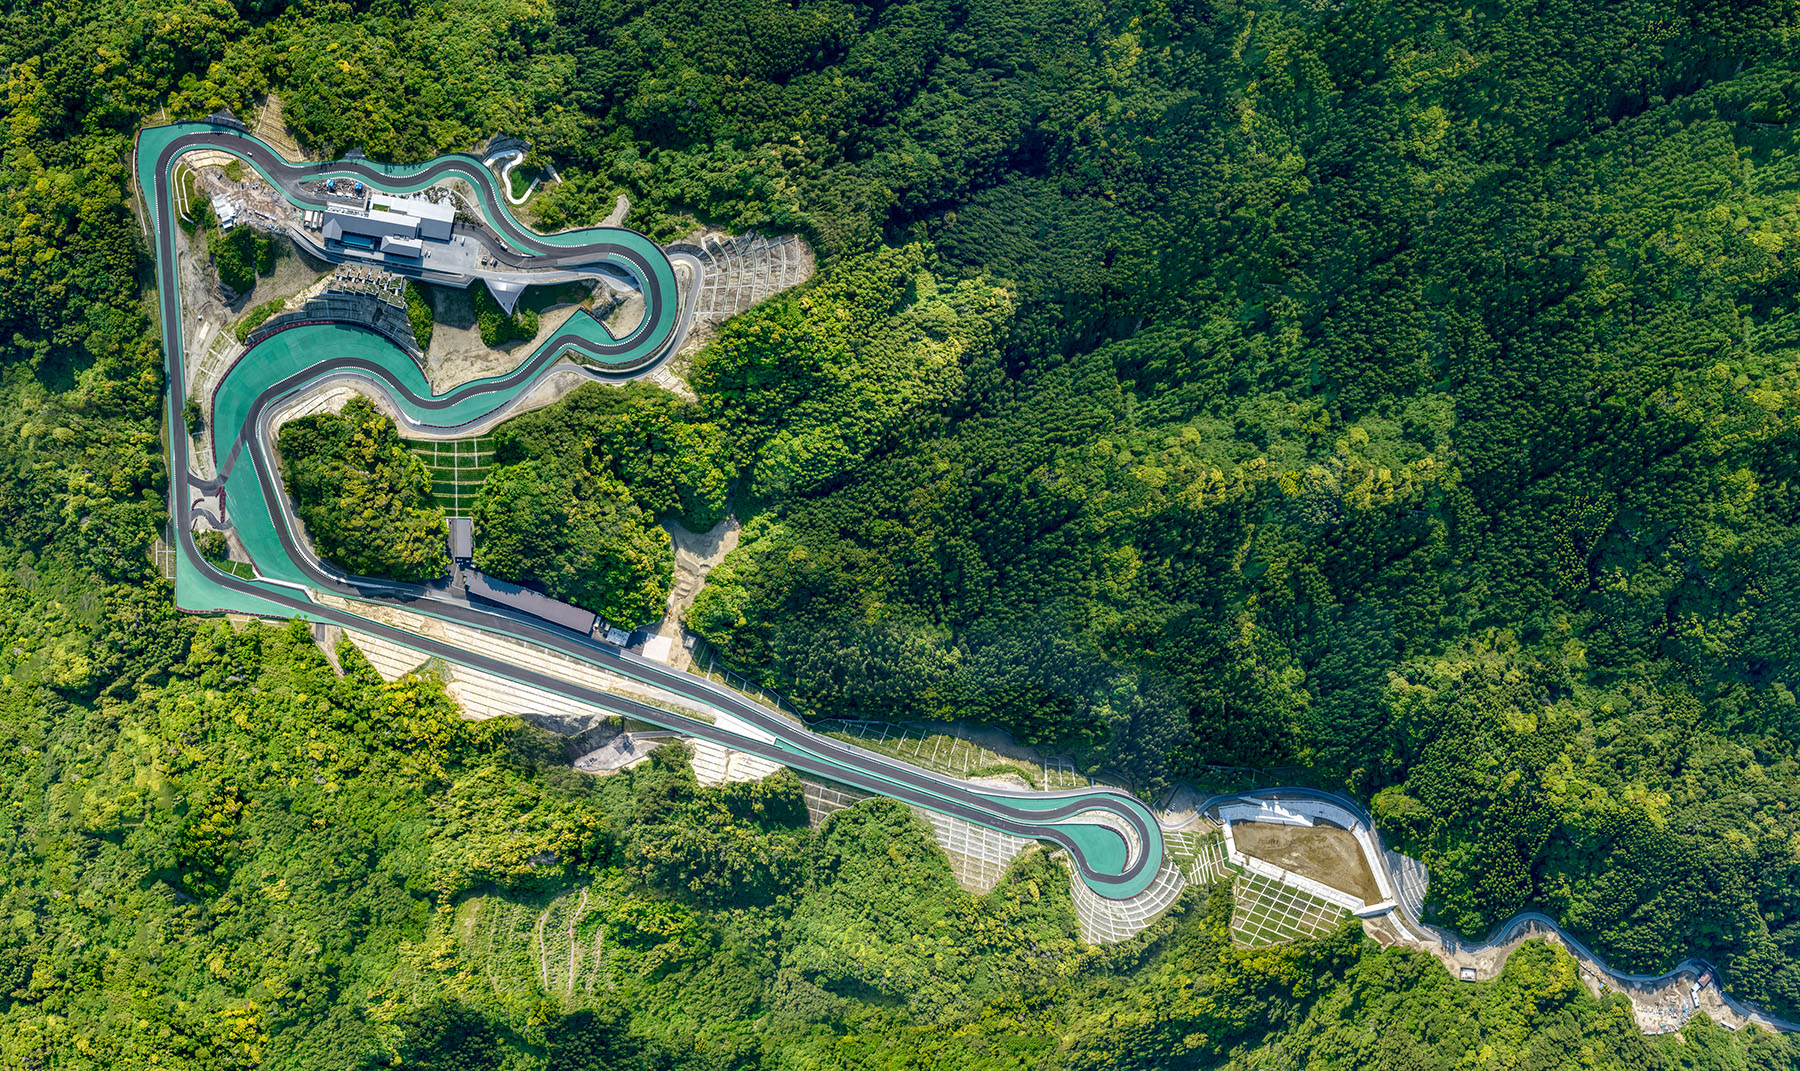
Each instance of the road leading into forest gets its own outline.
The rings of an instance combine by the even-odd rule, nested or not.
[[[491,425],[517,404],[568,350],[579,352],[593,377],[626,379],[652,368],[676,347],[692,309],[682,311],[670,258],[647,237],[622,228],[594,228],[544,236],[528,230],[511,215],[490,171],[474,156],[450,155],[419,165],[389,165],[360,160],[297,165],[231,122],[211,121],[149,128],[139,136],[135,164],[151,222],[168,378],[168,438],[178,606],[187,610],[298,618],[347,627],[513,682],[771,760],[787,767],[1067,850],[1082,881],[1103,898],[1127,900],[1148,888],[1165,862],[1162,835],[1150,810],[1125,792],[1103,788],[1041,794],[974,785],[824,737],[725,688],[522,614],[473,604],[447,584],[416,585],[346,575],[313,556],[290,511],[271,444],[273,419],[284,406],[329,384],[347,383],[383,397],[413,431],[451,435]],[[646,312],[639,327],[616,339],[592,316],[578,316],[510,372],[435,395],[417,365],[394,344],[373,332],[344,323],[309,323],[278,331],[243,353],[215,390],[210,420],[220,461],[218,478],[202,482],[193,476],[182,415],[187,398],[172,181],[177,160],[192,151],[223,152],[241,160],[298,207],[319,208],[324,202],[302,184],[325,178],[350,178],[387,193],[417,192],[451,178],[470,185],[497,240],[487,242],[490,253],[511,269],[598,272],[629,276],[642,291]],[[543,647],[670,693],[693,713],[679,713],[585,686],[376,620],[379,607],[394,607]],[[257,579],[244,580],[215,568],[200,555],[192,535],[197,491],[217,491],[231,525],[253,560]],[[326,604],[318,595],[336,595],[355,610]]]

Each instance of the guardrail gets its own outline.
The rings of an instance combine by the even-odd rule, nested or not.
[[[719,664],[706,642],[700,639],[696,645],[689,667],[689,672],[705,678],[790,719],[801,724],[808,724],[808,716],[778,694],[764,688],[756,682]]]

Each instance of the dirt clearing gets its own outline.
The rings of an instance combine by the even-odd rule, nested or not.
[[[1379,890],[1358,842],[1349,831],[1326,825],[1309,827],[1266,822],[1233,822],[1232,831],[1237,848],[1244,853],[1355,896],[1372,905],[1381,899]]]

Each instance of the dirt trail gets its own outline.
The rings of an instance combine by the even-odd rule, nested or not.
[[[729,517],[705,532],[694,532],[673,519],[662,522],[674,545],[675,575],[663,618],[656,629],[656,634],[671,638],[671,664],[678,669],[687,669],[692,655],[683,645],[684,632],[682,618],[697,596],[708,574],[738,544],[741,526],[735,517]]]

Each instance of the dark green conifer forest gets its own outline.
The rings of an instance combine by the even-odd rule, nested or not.
[[[1133,942],[1097,948],[1078,939],[1065,870],[1039,851],[985,897],[962,892],[917,816],[871,800],[810,829],[794,778],[703,789],[675,749],[613,778],[575,773],[559,741],[519,721],[467,722],[430,669],[385,683],[349,644],[323,652],[304,628],[182,616],[150,553],[166,519],[161,343],[129,152],[141,125],[228,109],[247,118],[274,100],[308,152],[406,162],[516,134],[560,173],[529,208],[541,228],[597,224],[626,193],[630,225],[666,242],[706,227],[802,235],[819,257],[816,278],[728,322],[687,369],[694,397],[592,388],[502,428],[487,504],[502,519],[509,494],[583,493],[568,546],[493,546],[536,583],[562,570],[621,615],[653,615],[668,581],[655,521],[745,524],[686,619],[720,658],[816,714],[992,724],[1156,799],[1177,781],[1269,776],[1341,789],[1368,804],[1388,841],[1430,866],[1434,921],[1475,937],[1526,907],[1547,912],[1622,970],[1660,972],[1688,955],[1715,962],[1733,995],[1800,1016],[1800,269],[1800,64],[1793,2],[1277,0],[301,0],[69,0],[0,3],[0,1068],[812,1069],[1791,1068],[1789,1038],[1692,1022],[1679,1037],[1642,1037],[1621,999],[1590,997],[1566,955],[1528,944],[1493,982],[1460,983],[1432,957],[1367,942],[1354,922],[1325,938],[1252,951],[1229,941],[1230,886],[1199,890]],[[312,420],[288,473],[327,509],[349,470],[407,510],[412,554],[342,526],[341,563],[391,575],[440,567],[428,478],[374,413]],[[221,242],[227,273],[250,283],[271,255]]]

